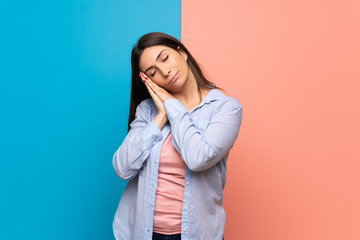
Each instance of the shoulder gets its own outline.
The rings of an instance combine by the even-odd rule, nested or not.
[[[219,104],[218,105],[219,109],[230,108],[238,109],[242,109],[242,105],[240,103],[236,98],[229,96],[225,94],[219,90],[217,89],[215,89],[211,91],[212,95],[211,98],[217,100]]]

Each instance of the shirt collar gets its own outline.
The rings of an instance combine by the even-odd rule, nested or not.
[[[197,108],[202,107],[204,105],[209,103],[213,101],[219,100],[224,97],[224,94],[222,93],[217,89],[211,89],[207,94],[203,100],[201,102]]]

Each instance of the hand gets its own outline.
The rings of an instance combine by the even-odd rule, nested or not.
[[[168,121],[167,116],[163,102],[159,97],[153,90],[150,86],[149,83],[151,81],[149,77],[147,77],[145,73],[141,72],[140,72],[139,76],[143,81],[149,92],[153,100],[156,107],[157,107],[158,113],[154,120],[159,128],[161,130],[166,123]],[[156,84],[152,82],[154,89],[156,85],[159,88]],[[169,94],[168,94],[168,95],[172,96]]]
[[[142,78],[146,86],[150,88],[162,102],[165,102],[166,100],[174,98],[168,91],[163,88],[159,86],[150,79],[145,73],[141,72],[140,72],[139,76]]]
[[[158,111],[158,113],[163,114],[165,114],[166,113],[163,102],[161,100],[150,87],[147,81],[149,81],[149,77],[145,74],[146,73],[140,72],[139,76],[143,81],[154,102],[156,107],[157,107]]]

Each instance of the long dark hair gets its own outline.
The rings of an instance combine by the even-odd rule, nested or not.
[[[199,65],[190,53],[186,48],[180,41],[173,37],[167,34],[160,32],[152,32],[142,36],[134,47],[131,54],[132,79],[131,82],[131,94],[129,115],[128,124],[128,131],[130,130],[130,126],[131,122],[135,119],[135,115],[136,107],[144,100],[151,97],[146,87],[139,76],[139,63],[140,57],[144,50],[149,47],[159,45],[164,45],[179,51],[178,47],[188,55],[187,63],[194,76],[196,80],[197,85],[200,97],[201,99],[201,94],[200,90],[203,88],[214,89],[214,88],[221,89],[213,83],[204,77],[203,73]]]

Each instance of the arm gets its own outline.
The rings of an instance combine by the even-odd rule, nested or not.
[[[156,143],[162,139],[162,135],[157,122],[161,124],[164,120],[158,115],[156,119],[150,120],[150,107],[143,102],[137,107],[134,121],[130,124],[131,128],[120,147],[118,149],[113,156],[113,167],[116,173],[121,179],[126,180],[130,179],[136,176],[139,172],[150,153],[152,148]]]
[[[171,127],[172,135],[174,142],[174,146],[179,152],[189,169],[193,171],[200,171],[205,170],[213,166],[225,156],[230,151],[239,132],[242,118],[242,107],[238,101],[232,98],[231,99],[222,104],[213,115],[205,132],[201,135],[199,131],[194,124],[190,114],[184,106],[176,99],[171,99],[164,102],[164,104]]]

